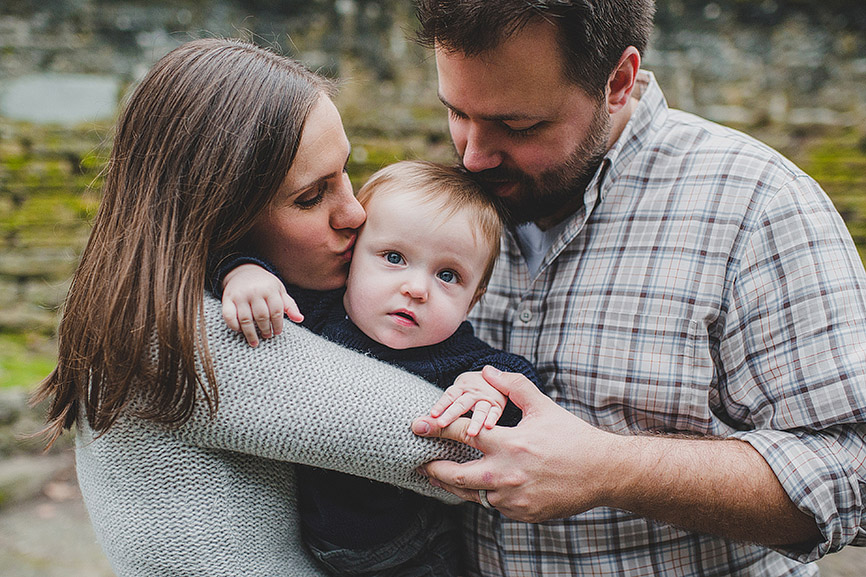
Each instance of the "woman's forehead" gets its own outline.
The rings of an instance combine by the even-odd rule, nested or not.
[[[339,112],[329,97],[323,94],[312,108],[305,122],[297,153],[287,175],[286,188],[295,191],[303,190],[322,179],[342,171],[348,157],[350,146],[344,130]]]

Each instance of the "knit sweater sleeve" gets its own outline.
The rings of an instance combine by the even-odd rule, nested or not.
[[[414,418],[426,413],[442,392],[434,385],[389,365],[331,343],[301,327],[289,323],[281,335],[266,340],[255,348],[249,347],[241,336],[228,329],[221,318],[220,301],[206,294],[204,307],[209,346],[219,386],[219,407],[211,419],[204,402],[198,402],[192,418],[175,432],[187,442],[209,448],[241,452],[272,459],[312,465],[378,480],[452,502],[460,501],[451,495],[433,487],[415,471],[417,466],[434,459],[469,460],[479,456],[466,446],[443,440],[423,439],[411,434],[410,423]]]

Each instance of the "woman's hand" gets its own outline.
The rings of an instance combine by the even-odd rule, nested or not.
[[[482,428],[491,429],[495,426],[501,416],[509,398],[492,386],[483,378],[482,373],[478,371],[464,373],[458,376],[453,385],[448,388],[430,410],[430,416],[436,419],[437,426],[441,428],[446,427],[471,410],[472,415],[466,431],[467,436],[476,437]]]
[[[282,333],[284,313],[294,322],[301,322],[303,317],[295,302],[288,294],[282,282],[275,276],[256,264],[242,264],[228,273],[225,277],[223,283],[222,312],[224,320],[232,330],[243,333],[250,346],[256,347],[259,343],[258,332],[265,339]]]

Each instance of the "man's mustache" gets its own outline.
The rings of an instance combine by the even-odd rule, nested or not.
[[[508,167],[499,166],[473,174],[482,185],[487,184],[497,184],[505,181],[514,182],[521,182],[526,179],[522,172],[507,168]]]

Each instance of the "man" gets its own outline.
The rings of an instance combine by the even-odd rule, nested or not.
[[[535,362],[549,399],[518,377],[485,369],[483,376],[524,409],[524,420],[514,429],[495,428],[469,439],[463,419],[443,430],[429,417],[413,423],[416,434],[448,437],[478,447],[486,456],[469,464],[436,461],[423,469],[432,482],[485,507],[472,507],[465,522],[470,575],[815,575],[818,569],[806,563],[849,544],[866,545],[861,520],[866,474],[866,273],[843,223],[819,185],[773,150],[741,134],[667,107],[653,76],[639,68],[651,28],[652,0],[464,0],[419,0],[420,39],[435,50],[441,100],[448,109],[451,134],[462,163],[505,202],[513,221],[489,289],[471,318],[483,340]]]

